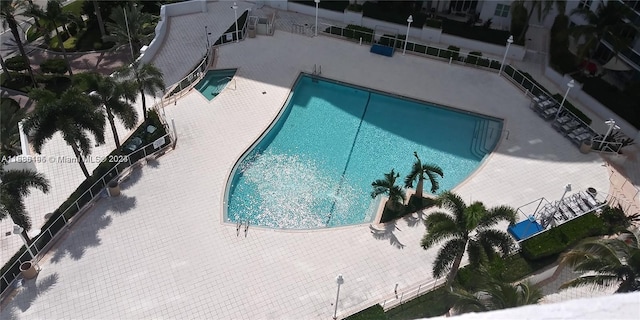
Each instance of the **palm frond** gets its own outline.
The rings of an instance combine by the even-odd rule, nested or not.
[[[482,216],[478,225],[478,229],[484,229],[492,227],[496,224],[501,221],[507,221],[511,224],[514,224],[516,219],[516,213],[515,209],[509,206],[498,206],[490,209],[486,214]]]
[[[606,275],[587,275],[585,276],[581,276],[577,278],[563,284],[558,288],[561,290],[574,287],[578,287],[591,286],[592,288],[601,287],[617,286],[620,282],[616,276]]]
[[[463,255],[467,243],[463,239],[455,238],[448,241],[442,246],[437,255],[433,263],[433,276],[440,279],[443,275],[452,271],[451,268],[455,260],[458,256]]]
[[[511,246],[513,245],[513,241],[512,237],[505,232],[499,230],[491,229],[485,229],[478,232],[476,236],[478,240],[483,246],[485,249],[492,248],[499,248],[499,249],[503,255],[509,254]]]
[[[459,236],[459,231],[455,222],[451,216],[443,212],[435,212],[428,215],[425,219],[425,224],[427,227],[427,231],[421,241],[421,245],[424,249],[428,249],[436,243],[438,243],[449,238]]]

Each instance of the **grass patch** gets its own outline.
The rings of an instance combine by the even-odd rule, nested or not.
[[[64,6],[62,9],[63,12],[70,13],[79,18],[82,14],[82,9],[84,4],[84,0],[77,0]]]
[[[608,228],[604,220],[594,213],[589,213],[558,226],[525,241],[521,242],[522,253],[528,260],[535,260],[550,257],[558,254],[564,251],[582,239],[589,237],[603,235],[607,233]]]
[[[451,307],[448,291],[443,286],[416,298],[408,301],[386,312],[387,318],[391,320],[409,320],[421,318],[428,318],[441,316],[447,312]]]
[[[344,320],[386,320],[388,319],[384,312],[383,307],[378,304],[370,307],[348,317]]]

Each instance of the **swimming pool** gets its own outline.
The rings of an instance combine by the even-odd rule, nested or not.
[[[197,83],[194,87],[204,96],[209,100],[211,100],[217,96],[226,86],[231,80],[236,73],[236,69],[223,69],[219,70],[212,70],[208,71],[202,80]]]
[[[501,120],[399,97],[333,81],[301,75],[293,88],[285,107],[271,127],[234,167],[227,188],[225,222],[248,221],[253,225],[273,228],[294,229],[310,229],[367,223],[373,219],[378,202],[370,197],[371,183],[393,168],[401,174],[400,182],[408,174],[414,161],[413,152],[417,151],[424,163],[435,163],[443,169],[444,178],[440,180],[440,191],[450,190],[471,174],[487,154],[491,152],[498,142],[502,128]],[[428,181],[425,186],[428,192]]]

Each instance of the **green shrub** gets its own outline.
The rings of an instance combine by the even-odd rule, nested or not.
[[[20,71],[27,70],[28,68],[29,62],[27,58],[23,56],[19,55],[12,57],[5,60],[5,64],[8,70],[15,71]]]
[[[52,58],[46,60],[42,63],[40,64],[40,68],[42,72],[47,73],[59,74],[60,75],[65,73],[68,72],[68,67],[66,61],[62,58]]]
[[[406,302],[401,305],[387,311],[386,314],[390,320],[402,320],[426,318],[436,317],[444,315],[452,306],[448,291],[445,287],[440,287]],[[420,290],[423,291],[429,290],[432,288],[427,288]]]
[[[606,206],[603,210],[600,216],[606,224],[607,232],[609,234],[614,234],[626,230],[631,224],[628,218],[620,206],[614,207]]]
[[[460,48],[452,45],[451,45],[447,48],[450,52],[451,50],[451,56],[453,59],[454,60],[458,60],[459,58],[459,54]]]
[[[363,6],[361,4],[353,3],[351,4],[349,4],[346,9],[353,12],[362,12],[363,10]]]
[[[527,259],[534,260],[552,256],[560,253],[584,238],[606,234],[607,229],[604,221],[594,213],[590,213],[574,219],[524,241],[521,243],[522,253]]]
[[[442,20],[440,19],[434,19],[428,18],[430,19],[426,19],[425,24],[428,27],[440,29],[442,29]]]
[[[357,313],[345,318],[345,320],[387,320],[387,317],[384,312],[383,308],[378,303],[372,306]]]
[[[335,35],[340,35],[352,39],[358,40],[362,37],[363,42],[368,43],[372,42],[374,30],[369,28],[364,27],[355,25],[349,25],[345,28],[333,26],[326,28],[324,32],[329,33]]]
[[[470,52],[465,61],[465,63],[475,65],[477,64],[479,57],[483,56],[482,55],[482,53],[478,51],[472,51],[474,52]]]
[[[563,103],[563,108],[565,108],[570,111],[577,117],[587,124],[588,125],[592,124],[592,119],[578,109],[567,100]],[[560,103],[562,101],[563,97],[561,94],[557,93],[553,95],[553,98]]]
[[[481,41],[496,44],[501,46],[505,46],[506,42],[510,35],[509,31],[490,29],[478,26],[471,26],[464,22],[447,19],[445,18],[442,23],[442,32],[453,35],[469,39]],[[516,45],[524,45],[520,41],[516,41]]]

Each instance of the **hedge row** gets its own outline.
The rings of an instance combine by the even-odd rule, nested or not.
[[[606,234],[608,229],[605,222],[598,216],[594,213],[589,213],[561,225],[534,237],[524,241],[521,243],[522,253],[527,259],[532,260],[540,259],[558,254],[568,249],[568,248],[584,238]]]
[[[501,30],[492,29],[481,26],[473,26],[463,22],[448,19],[444,18],[442,21],[442,32],[453,35],[465,38],[494,44],[502,46],[506,46],[507,40],[510,36],[510,32]],[[523,45],[523,43],[516,42],[517,45]]]
[[[345,28],[338,27],[334,26],[329,27],[324,30],[325,33],[330,33],[330,34],[343,36],[350,39],[359,40],[361,37],[363,42],[368,43],[372,42],[374,30],[369,28],[364,27],[350,24]]]

